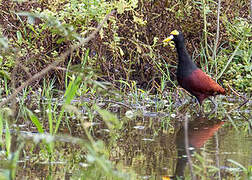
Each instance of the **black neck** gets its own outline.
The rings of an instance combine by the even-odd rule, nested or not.
[[[184,63],[182,64],[187,63],[193,62],[192,61],[184,44],[185,43],[180,43],[176,44],[176,46],[178,55],[179,63]]]
[[[191,59],[184,44],[185,43],[179,42],[181,43],[176,43],[176,47],[178,55],[179,64],[178,65],[178,74],[179,76],[183,74],[183,76],[187,76],[188,75],[193,71],[196,69],[197,69],[197,67],[193,61]]]

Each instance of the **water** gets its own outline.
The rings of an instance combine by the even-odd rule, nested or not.
[[[232,179],[239,173],[245,178],[240,169],[231,162],[232,160],[246,167],[252,164],[251,148],[252,144],[251,137],[246,133],[242,131],[237,131],[227,122],[214,118],[210,119],[203,117],[192,117],[187,120],[189,120],[188,133],[189,147],[192,158],[192,163],[198,166],[198,171],[193,173],[199,174],[205,171],[209,174],[208,178],[213,180],[213,176],[217,178],[218,177]],[[171,131],[160,128],[158,132],[155,132],[155,120],[150,118],[150,119],[142,124],[144,128],[136,130],[132,129],[130,138],[126,135],[119,145],[124,153],[118,159],[123,159],[123,163],[130,167],[133,167],[138,174],[144,179],[160,179],[164,176],[190,176],[187,155],[185,151],[185,134],[184,127],[181,125],[177,128]],[[123,146],[126,144],[130,144],[132,146]],[[151,141],[147,141],[143,139],[151,139]],[[219,168],[220,171],[216,170],[214,167]]]
[[[92,124],[86,122],[85,126],[92,128],[91,135],[96,140],[102,139],[109,150],[109,159],[113,162],[115,166],[122,166],[126,172],[133,169],[139,179],[175,179],[175,176],[185,177],[187,179],[191,179],[189,174],[193,173],[198,179],[247,179],[246,171],[251,168],[252,162],[252,141],[250,133],[251,125],[251,118],[250,120],[251,111],[250,106],[246,106],[240,109],[234,108],[235,103],[225,103],[224,101],[223,105],[227,110],[223,111],[223,107],[219,107],[218,112],[210,115],[207,114],[199,115],[192,104],[171,113],[164,110],[156,111],[156,109],[143,107],[136,110],[129,109],[119,104],[110,104],[109,109],[117,114],[122,125],[122,128],[114,133],[100,118],[95,112]],[[64,122],[59,130],[64,134],[72,134],[73,138],[66,135],[62,136],[39,135],[31,131],[31,129],[35,131],[28,122],[20,125],[12,125],[12,151],[14,153],[20,143],[24,141],[24,147],[20,154],[16,176],[19,179],[27,178],[32,179],[38,178],[42,179],[51,175],[55,179],[70,179],[77,176],[79,171],[86,171],[90,165],[86,160],[87,149],[77,143],[81,140],[86,139],[85,132],[81,126],[82,122],[78,121],[75,115],[68,119],[68,124]],[[50,157],[46,151],[45,144],[40,142],[54,142],[53,158],[49,161]],[[2,174],[10,174],[11,167],[7,161],[2,161],[8,163],[2,167]],[[185,143],[186,137],[188,140],[188,152],[186,152]],[[1,157],[2,160],[6,160],[4,154],[3,150]],[[188,163],[188,153],[190,153],[191,162]],[[83,120],[88,118],[85,111]],[[192,173],[190,169],[190,164],[194,167]],[[184,128],[186,120],[188,128]],[[19,132],[13,129],[19,127]]]

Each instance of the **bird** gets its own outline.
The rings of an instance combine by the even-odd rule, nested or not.
[[[192,95],[195,96],[199,103],[201,109],[203,101],[207,98],[211,100],[215,107],[216,109],[216,104],[208,97],[221,94],[224,95],[226,94],[225,89],[222,87],[217,83],[208,75],[199,68],[198,68],[189,55],[185,45],[185,40],[182,32],[181,32],[177,30],[173,30],[170,34],[170,36],[163,40],[164,46],[173,41],[177,50],[178,60],[177,71],[176,75],[178,83],[178,84]]]

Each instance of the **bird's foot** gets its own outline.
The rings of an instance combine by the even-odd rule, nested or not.
[[[210,98],[208,98],[212,103],[214,106],[210,113],[209,113],[206,115],[207,117],[211,115],[216,112],[218,108],[218,104],[213,100]]]
[[[199,108],[198,117],[200,117],[204,116],[205,112],[204,114],[204,109],[203,105],[198,102],[199,107],[198,105]]]
[[[216,113],[217,109],[218,109],[217,106],[215,107],[211,110],[211,112],[206,115],[208,117],[213,114]]]

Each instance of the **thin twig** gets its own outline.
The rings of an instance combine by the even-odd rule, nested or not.
[[[228,113],[229,113],[237,109],[239,109],[247,103],[249,102],[249,99],[245,97],[242,95],[241,95],[236,91],[228,84],[228,88],[237,96],[245,100],[244,101],[243,103],[242,103],[237,107],[232,108]]]
[[[112,10],[109,14],[107,14],[103,20],[93,32],[86,38],[81,40],[79,43],[72,46],[66,51],[62,53],[61,54],[54,62],[29,79],[16,89],[15,89],[13,93],[3,101],[0,103],[0,107],[1,107],[9,102],[14,98],[15,98],[20,91],[21,91],[27,86],[37,79],[41,77],[47,73],[51,70],[55,68],[60,62],[64,61],[67,56],[76,49],[83,45],[88,43],[91,39],[93,39],[98,32],[99,32],[103,25],[108,19],[115,11],[116,10]]]
[[[237,96],[245,100],[244,101],[244,102],[239,105],[239,106],[232,109],[227,113],[229,113],[237,109],[239,109],[247,103],[249,102],[249,99],[244,96],[240,94],[236,91],[228,84],[228,88]]]
[[[237,107],[235,107],[229,110],[228,113],[230,113],[235,110],[239,109],[243,106],[249,102],[249,99],[247,99]]]
[[[247,98],[241,95],[236,91],[228,84],[227,83],[228,88],[237,96],[243,98],[241,99],[247,100]]]
[[[203,12],[204,26],[203,33],[204,31],[204,39],[205,45],[206,55],[208,59],[210,57],[208,49],[208,44],[207,39],[208,35],[207,28],[207,19],[206,15],[207,17],[206,8],[206,1],[204,0],[202,0],[203,6]]]
[[[185,148],[188,160],[190,171],[191,176],[192,180],[196,180],[196,176],[195,178],[193,171],[193,167],[191,158],[189,148],[188,132],[188,114],[186,114],[184,120],[184,124],[185,140]]]
[[[217,29],[215,42],[214,46],[214,50],[212,59],[213,59],[215,63],[216,75],[216,77],[218,73],[217,71],[218,67],[217,69],[216,57],[217,49],[219,38],[220,22],[220,14],[221,4],[221,0],[218,0],[218,4],[217,15]]]

